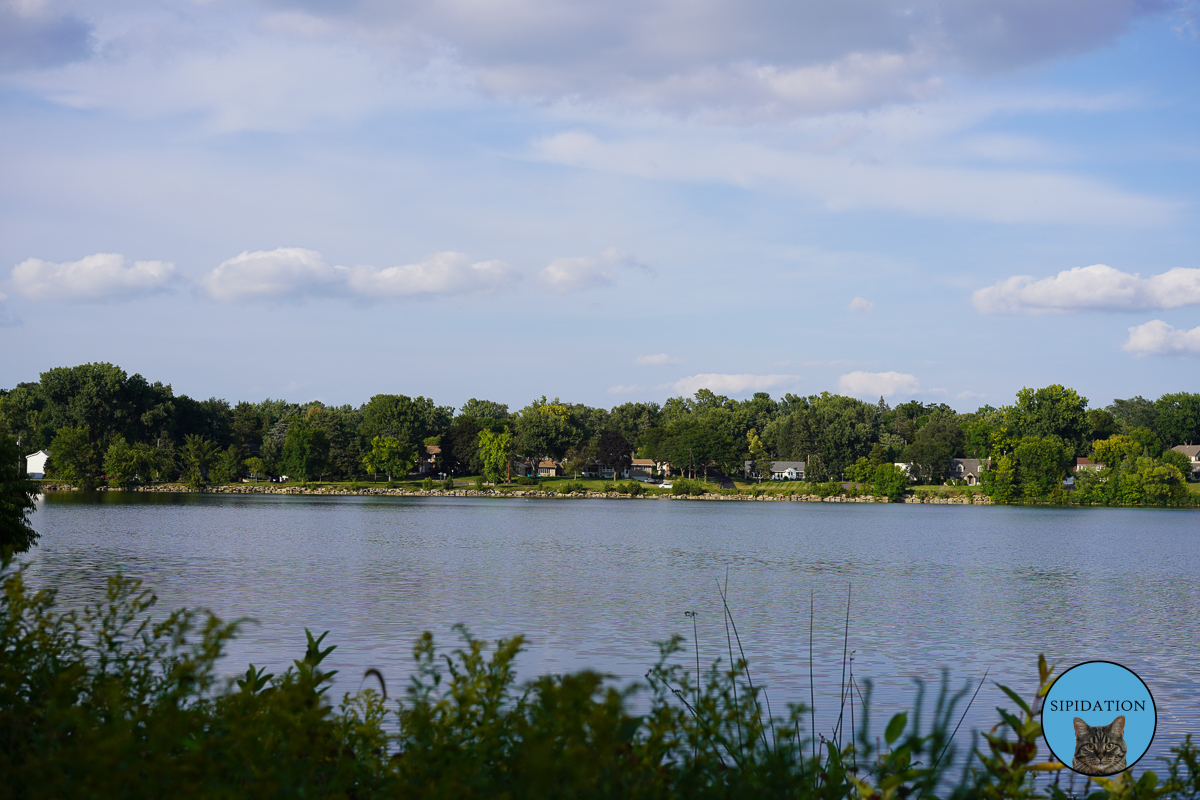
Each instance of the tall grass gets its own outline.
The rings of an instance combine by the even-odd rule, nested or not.
[[[622,688],[596,672],[550,675],[518,685],[514,664],[525,643],[519,636],[489,645],[459,627],[460,644],[447,652],[427,632],[415,643],[413,670],[399,697],[390,698],[384,676],[373,670],[363,678],[367,687],[331,700],[332,673],[324,665],[334,646],[306,632],[305,654],[277,676],[251,665],[236,682],[218,679],[218,660],[239,626],[196,611],[177,611],[157,620],[150,616],[155,597],[133,580],[110,577],[104,600],[79,613],[57,611],[52,591],[30,592],[21,568],[5,562],[0,610],[0,796],[22,798],[107,797],[140,798],[742,798],[1067,797],[1059,786],[1037,789],[1030,776],[1062,767],[1037,760],[1038,716],[1026,699],[1004,688],[1017,710],[1004,710],[979,749],[960,750],[953,733],[966,690],[952,691],[945,676],[935,691],[922,686],[912,712],[893,715],[878,731],[870,711],[870,683],[858,688],[846,649],[841,720],[829,737],[812,731],[811,705],[791,704],[779,715],[751,673],[733,615],[725,606],[727,654],[705,668],[679,635],[665,640],[643,681]],[[1200,791],[1196,750],[1189,739],[1177,746],[1163,782],[1148,772],[1134,785],[1125,777],[1103,782],[1091,797],[1196,797]],[[1040,695],[1047,691],[1052,670],[1039,659]]]

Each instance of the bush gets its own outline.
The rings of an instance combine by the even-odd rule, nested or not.
[[[447,653],[425,632],[413,647],[414,674],[390,709],[383,676],[371,669],[372,687],[345,694],[336,707],[328,696],[333,673],[322,666],[335,647],[307,632],[304,656],[277,676],[251,665],[237,682],[224,685],[217,679],[219,655],[240,627],[194,610],[152,616],[153,596],[136,581],[110,577],[104,597],[80,614],[56,612],[53,591],[27,592],[21,570],[5,560],[0,605],[0,764],[5,796],[34,799],[67,797],[180,798],[463,798],[774,798],[945,797],[1042,798],[1030,779],[1062,765],[1033,762],[1040,748],[1040,718],[1021,695],[1001,686],[1015,704],[976,748],[954,748],[951,735],[967,689],[953,692],[944,673],[934,704],[920,684],[914,711],[894,714],[881,731],[870,726],[870,684],[863,687],[864,708],[851,737],[841,727],[817,747],[806,730],[807,708],[794,704],[786,716],[772,716],[761,701],[761,684],[751,683],[745,658],[711,665],[702,675],[687,671],[681,636],[659,643],[659,656],[641,684],[620,688],[593,672],[543,676],[519,687],[514,668],[525,641],[519,636],[489,646],[458,625],[461,644]],[[1200,791],[1200,754],[1188,736],[1173,752],[1164,780],[1147,771],[1133,787],[1127,774],[1099,780],[1089,798],[1152,797],[1181,800]],[[1050,690],[1052,670],[1039,658],[1037,697]],[[633,713],[629,699],[640,689],[644,714]]]
[[[352,480],[349,485],[349,490],[355,492],[359,491],[359,485],[357,480]]]
[[[526,476],[521,476],[516,479],[515,484],[522,486],[534,486],[538,483],[536,479],[532,477]]]
[[[475,477],[474,484],[474,488],[479,491],[481,491],[485,488],[485,484],[484,479],[482,475]]]
[[[455,486],[453,478],[448,477],[442,482],[441,487],[442,489],[448,491],[454,490]]]
[[[686,495],[697,496],[705,494],[708,490],[704,483],[700,481],[687,479],[680,479],[673,482],[671,490],[671,494],[677,496],[682,496]]]
[[[433,488],[433,482],[430,478],[425,478],[422,482],[421,486],[424,491],[431,491]]]

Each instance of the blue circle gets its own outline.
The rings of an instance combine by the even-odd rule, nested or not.
[[[1073,666],[1057,678],[1045,698],[1042,710],[1043,738],[1056,759],[1071,768],[1076,746],[1074,719],[1078,717],[1090,726],[1108,726],[1119,716],[1125,716],[1124,731],[1127,769],[1132,767],[1144,754],[1151,744],[1156,730],[1157,716],[1153,698],[1147,686],[1136,673],[1119,664],[1106,661],[1090,661]]]

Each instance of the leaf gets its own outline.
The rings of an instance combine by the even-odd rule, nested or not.
[[[885,735],[885,740],[890,747],[900,736],[907,725],[907,712],[902,712],[895,715],[889,722],[886,728]]]
[[[1058,762],[1045,762],[1043,763],[1030,765],[1025,768],[1030,771],[1047,772],[1059,771],[1066,768],[1065,764]]]

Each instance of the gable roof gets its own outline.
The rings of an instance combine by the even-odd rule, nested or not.
[[[1188,456],[1192,461],[1200,460],[1200,445],[1178,445],[1170,449],[1175,451],[1180,452]]]

